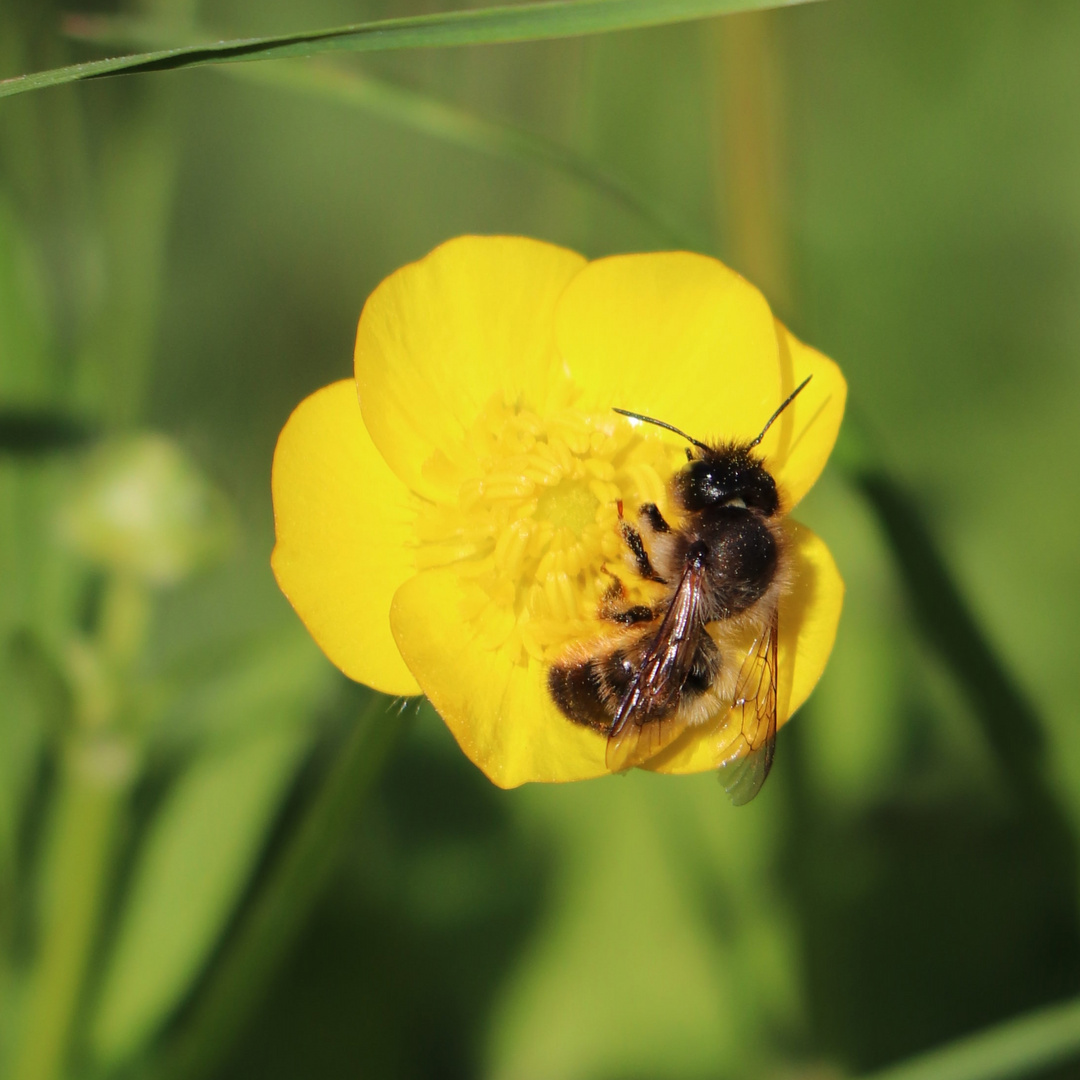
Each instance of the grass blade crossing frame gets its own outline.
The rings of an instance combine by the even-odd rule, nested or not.
[[[335,50],[365,52],[558,39],[693,20],[721,14],[785,6],[810,0],[557,0],[393,19],[297,33],[193,45],[83,63],[0,81],[0,98],[67,83],[113,75],[179,69],[210,64],[303,56]]]

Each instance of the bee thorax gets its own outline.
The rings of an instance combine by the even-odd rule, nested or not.
[[[747,610],[762,598],[776,579],[780,558],[780,551],[776,536],[768,523],[756,516],[740,515],[742,520],[711,523],[702,542],[709,552],[706,566],[706,619],[727,618]],[[687,553],[689,557],[696,546],[692,545]]]

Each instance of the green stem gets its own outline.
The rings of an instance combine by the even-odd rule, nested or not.
[[[863,1080],[1007,1080],[1014,1077],[1030,1076],[1049,1067],[1080,1056],[1080,998],[1037,1010],[936,1050],[877,1072]]]
[[[115,677],[126,682],[145,640],[151,613],[151,600],[147,587],[132,575],[118,572],[110,577],[103,600],[98,636],[102,653],[107,659]]]
[[[46,857],[45,888],[40,929],[42,948],[29,986],[20,1053],[13,1074],[13,1080],[53,1080],[63,1075],[71,1041],[71,1035],[90,956],[94,948],[102,901],[108,883],[115,827],[131,771],[129,758],[120,744],[98,740],[77,745],[65,757]]]
[[[132,663],[143,645],[149,612],[149,599],[145,587],[130,577],[115,574],[106,585],[101,621],[94,644],[72,651],[71,677],[75,703],[72,717],[76,726],[62,753],[58,790],[44,856],[43,890],[38,931],[40,946],[29,982],[22,1038],[12,1080],[57,1080],[65,1074],[90,958],[97,943],[104,898],[110,885],[116,832],[135,772],[135,750],[117,730],[123,708],[119,696]]]

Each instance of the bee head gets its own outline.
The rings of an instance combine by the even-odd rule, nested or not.
[[[689,512],[704,512],[726,510],[738,513],[748,510],[755,510],[766,516],[773,516],[779,508],[779,499],[775,482],[763,465],[746,448],[733,446],[706,450],[701,457],[691,461],[675,478],[675,492],[678,502]]]
[[[737,443],[715,447],[694,438],[668,422],[618,408],[613,411],[632,419],[664,428],[683,437],[701,452],[699,459],[687,448],[688,466],[675,477],[675,494],[682,506],[689,512],[729,511],[734,513],[755,510],[766,516],[774,516],[780,507],[775,481],[752,452],[762,441],[772,425],[810,382],[811,376],[807,376],[785,399],[767,421],[758,436],[748,443]]]

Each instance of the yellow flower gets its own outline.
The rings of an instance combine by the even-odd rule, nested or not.
[[[768,432],[759,450],[790,510],[813,485],[833,448],[843,411],[847,386],[835,363],[795,339],[773,316],[761,293],[717,260],[686,252],[619,256],[589,262],[574,252],[523,237],[461,237],[389,276],[368,299],[358,325],[353,379],[326,386],[300,403],[281,433],[274,458],[273,487],[277,540],[271,563],[281,588],[328,657],[350,677],[391,695],[427,694],[468,756],[499,786],[588,778],[606,773],[604,734],[566,719],[550,697],[546,679],[552,660],[569,645],[604,633],[596,610],[615,566],[625,559],[618,512],[650,502],[673,515],[668,481],[686,461],[684,440],[658,428],[632,423],[612,411],[618,407],[661,419],[704,441],[752,440],[785,396],[809,374],[813,380]],[[842,602],[843,584],[826,546],[808,529],[785,519],[793,582],[779,608],[778,723],[785,722],[816,685],[831,649]],[[725,756],[724,715],[691,729],[654,768],[678,774],[716,768]]]

